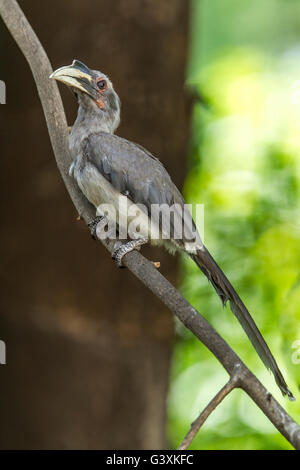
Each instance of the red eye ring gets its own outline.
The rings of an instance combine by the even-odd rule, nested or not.
[[[97,85],[99,89],[102,93],[104,91],[108,88],[107,81],[105,79],[101,78],[98,80],[97,81]]]

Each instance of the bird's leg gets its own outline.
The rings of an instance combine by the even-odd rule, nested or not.
[[[103,219],[103,216],[96,216],[95,218],[91,220],[88,224],[88,226],[90,230],[92,238],[95,240],[97,239],[97,226],[99,222]]]
[[[141,246],[149,242],[147,238],[138,238],[140,239],[135,239],[120,245],[120,244],[117,243],[114,250],[112,254],[112,259],[116,261],[117,266],[121,268],[124,267],[122,263],[122,258],[128,253],[134,250],[139,250]]]

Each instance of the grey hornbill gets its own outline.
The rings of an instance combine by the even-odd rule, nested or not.
[[[164,166],[149,152],[140,146],[113,134],[120,122],[120,101],[109,78],[101,72],[90,69],[78,60],[74,60],[72,64],[58,69],[50,77],[69,86],[76,96],[79,106],[78,114],[70,135],[70,148],[73,159],[70,171],[86,198],[97,208],[104,203],[111,204],[116,210],[116,218],[120,215],[118,211],[120,199],[125,199],[132,205],[144,204],[146,218],[150,217],[151,206],[155,204],[161,205],[183,207],[185,203],[181,194],[172,181]],[[168,244],[187,253],[195,262],[211,283],[224,304],[228,301],[232,311],[239,321],[266,367],[273,372],[276,382],[283,394],[293,398],[270,350],[244,304],[222,271],[202,243],[197,230],[195,242],[190,244],[190,237],[183,236],[179,239],[171,235]],[[122,257],[131,250],[136,249],[148,241],[158,244],[158,240],[152,235],[150,223],[145,230],[141,229],[139,237],[116,247],[114,257],[120,266],[122,263]],[[95,229],[94,221],[91,221],[91,232]],[[95,224],[100,219],[95,218]],[[165,244],[166,240],[159,240]]]

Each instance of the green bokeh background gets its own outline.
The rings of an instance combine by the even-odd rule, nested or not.
[[[181,290],[188,299],[215,327],[295,420],[300,422],[300,173],[300,2],[296,0],[253,0],[246,2],[235,0],[192,0],[190,55],[186,83],[197,98],[193,111],[189,166],[189,171],[184,190],[188,203],[201,203],[205,205],[205,243],[231,281],[250,310],[277,360],[290,388],[296,397],[296,402],[290,402],[282,396],[269,372],[265,369],[242,329],[228,308],[223,309],[213,289],[191,261],[182,258]],[[168,407],[169,411],[168,436],[171,447],[175,448],[186,433],[191,423],[229,377],[210,352],[184,328],[177,324],[177,339],[173,361]],[[234,390],[208,419],[193,443],[191,449],[291,449],[290,445],[278,432],[251,400],[241,390]]]

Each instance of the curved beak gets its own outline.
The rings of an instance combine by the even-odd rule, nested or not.
[[[97,90],[94,79],[92,71],[88,67],[78,60],[74,60],[71,65],[65,66],[58,69],[51,74],[48,78],[54,79],[63,83],[73,88],[80,90],[96,100],[97,96]]]

